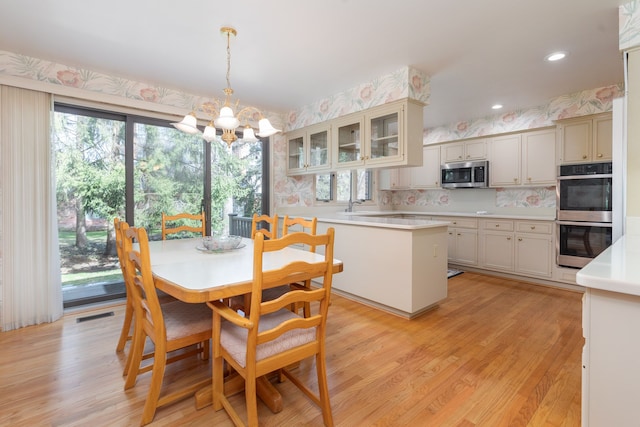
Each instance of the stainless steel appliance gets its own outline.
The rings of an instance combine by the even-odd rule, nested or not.
[[[487,188],[489,183],[488,174],[488,161],[470,161],[464,162],[446,163],[441,166],[441,188]]]
[[[557,200],[557,265],[578,268],[582,268],[611,244],[613,232],[612,221],[612,192],[612,162],[607,162],[597,163],[566,165],[560,166],[556,190]]]

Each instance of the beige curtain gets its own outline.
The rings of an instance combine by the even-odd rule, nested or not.
[[[57,214],[55,193],[54,156],[50,141],[51,96],[45,93],[5,86],[0,86],[0,159],[1,219],[0,238],[1,286],[0,317],[2,330],[6,331],[30,325],[54,321],[61,317],[63,312],[57,227]]]

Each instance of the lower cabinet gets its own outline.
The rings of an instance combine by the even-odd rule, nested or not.
[[[449,221],[451,224],[448,229],[448,260],[456,264],[477,265],[478,259],[478,243],[477,220],[473,218],[447,217],[435,217],[436,220]]]
[[[553,237],[553,221],[527,221],[495,219],[480,220],[480,232],[479,247],[480,259],[479,266],[491,270],[511,272],[523,275],[548,278],[552,276],[554,242]]]

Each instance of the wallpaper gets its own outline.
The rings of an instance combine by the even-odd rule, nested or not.
[[[619,46],[621,51],[628,50],[632,48],[640,46],[640,0],[635,0],[619,7]]]

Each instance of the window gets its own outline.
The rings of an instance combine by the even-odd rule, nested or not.
[[[341,171],[325,174],[319,174],[315,176],[315,185],[316,201],[326,203],[330,202],[341,203],[348,203],[349,200],[374,201],[373,192],[373,174],[371,170],[361,169],[355,170]]]
[[[161,212],[205,212],[208,231],[224,231],[228,229],[228,215],[234,212],[250,216],[255,212],[263,214],[263,207],[268,207],[267,191],[261,189],[268,184],[262,177],[268,176],[266,157],[268,142],[245,143],[237,140],[230,148],[224,143],[208,143],[198,136],[188,135],[175,129],[166,121],[150,118],[75,107],[56,103],[51,135],[56,148],[56,175],[63,292],[65,307],[123,296],[125,292],[116,252],[112,221],[115,216],[125,219],[132,225],[145,227],[151,239],[161,239]]]

